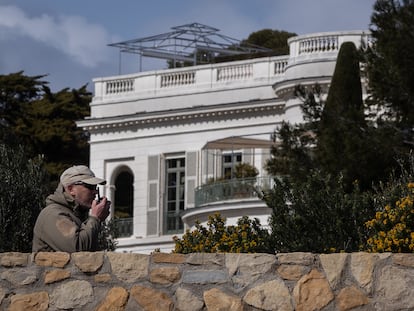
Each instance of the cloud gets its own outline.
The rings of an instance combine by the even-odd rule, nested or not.
[[[96,67],[99,63],[107,61],[110,55],[103,47],[113,40],[106,32],[102,26],[89,23],[85,18],[78,16],[68,16],[62,15],[55,17],[44,14],[30,18],[26,13],[19,8],[14,6],[0,6],[0,31],[4,35],[13,36],[17,35],[30,38],[30,39],[54,48],[69,56],[73,61],[77,62],[86,67]]]

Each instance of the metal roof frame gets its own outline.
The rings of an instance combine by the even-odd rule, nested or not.
[[[213,59],[219,56],[224,56],[269,52],[272,50],[263,47],[242,43],[238,40],[219,33],[219,29],[198,23],[192,23],[170,28],[174,31],[156,35],[110,44],[108,46],[120,48],[120,52],[140,54],[138,55],[177,61],[186,61],[197,65],[197,62],[202,63],[209,63],[197,59],[198,52],[206,52]]]

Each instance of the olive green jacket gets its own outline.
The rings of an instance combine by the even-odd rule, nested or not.
[[[81,208],[70,195],[64,192],[63,186],[60,183],[55,192],[47,197],[46,202],[46,206],[40,213],[35,224],[32,249],[33,252],[49,251],[59,251],[68,253],[86,251],[95,251],[99,250],[98,241],[98,237],[100,229],[100,221],[95,217],[89,216],[89,210]]]

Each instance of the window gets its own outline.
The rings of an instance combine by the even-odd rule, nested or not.
[[[242,162],[242,153],[232,153],[230,154],[223,154],[222,159],[222,176],[226,179],[230,179],[234,177],[234,167]]]
[[[177,158],[173,159],[167,159],[166,162],[166,212],[165,223],[165,230],[167,234],[174,233],[183,232],[183,225],[180,214],[184,210],[185,188],[185,158]]]
[[[119,233],[119,237],[124,237],[133,235],[133,228],[132,223],[133,217],[133,175],[127,171],[123,171],[116,177],[115,182],[114,210],[114,216],[116,220],[117,226]]]

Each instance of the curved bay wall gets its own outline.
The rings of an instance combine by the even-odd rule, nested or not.
[[[84,252],[75,254],[59,253],[4,253],[0,254],[0,310],[101,310],[151,310],[155,311],[170,310],[284,310],[341,310],[384,310],[414,310],[414,254],[378,254],[364,253],[316,254],[306,253],[254,254],[210,254],[198,253],[185,255],[177,254],[154,253],[150,255],[106,252],[93,253]]]

